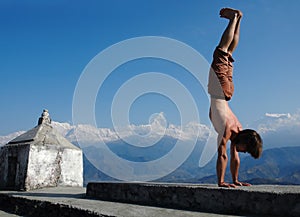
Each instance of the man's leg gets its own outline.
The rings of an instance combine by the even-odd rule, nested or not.
[[[242,16],[242,14],[239,10],[238,19],[236,25],[236,30],[235,28],[234,36],[232,42],[229,47],[228,49],[228,53],[232,54],[237,46],[239,41],[240,29],[240,23]]]
[[[220,16],[224,18],[229,19],[229,21],[228,25],[223,33],[219,44],[218,47],[222,50],[231,54],[234,49],[236,48],[239,38],[239,26],[241,14],[238,10],[236,10],[228,8],[224,8],[220,10]]]

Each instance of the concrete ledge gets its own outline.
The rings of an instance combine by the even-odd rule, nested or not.
[[[48,193],[43,193],[34,191],[30,192],[16,192],[10,191],[2,192],[0,190],[0,209],[7,212],[22,216],[38,217],[43,216],[51,217],[58,216],[75,216],[73,217],[82,216],[91,217],[102,216],[106,215],[100,215],[90,210],[87,210],[83,208],[77,207],[67,203],[59,203],[50,199],[56,197],[61,198],[62,196],[70,199],[74,197],[78,199],[85,196],[84,194],[77,195],[73,194],[59,194],[59,192],[64,192],[64,188],[59,188],[58,192],[54,194],[48,191]],[[73,190],[77,191],[81,188],[73,188]],[[47,196],[50,200],[45,199]],[[56,189],[55,187],[50,190]],[[70,198],[70,195],[74,196]]]
[[[47,188],[35,190],[27,192],[13,191],[0,191],[0,210],[5,211],[4,216],[11,217],[21,216],[32,217],[39,217],[43,216],[50,217],[92,217],[96,216],[103,217],[184,217],[219,217],[219,215],[211,213],[195,212],[183,210],[169,209],[157,207],[145,206],[123,203],[105,201],[89,199],[85,196],[86,189],[77,187],[55,187],[53,188]],[[0,217],[4,213],[0,211]]]
[[[175,209],[179,209],[226,214],[251,215],[286,216],[300,216],[300,186],[270,186],[262,185],[258,186],[242,187],[235,189],[220,188],[215,185],[196,185],[176,184],[154,183],[123,183],[102,182],[98,183],[89,183],[87,187],[87,197],[111,201],[117,201],[121,202],[163,207]]]

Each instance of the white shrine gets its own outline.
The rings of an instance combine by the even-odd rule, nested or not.
[[[44,110],[38,121],[38,125],[32,129],[14,139],[1,148],[0,153],[0,189],[24,190],[26,191],[38,188],[60,186],[83,186],[83,157],[82,150],[71,143],[56,131],[51,125],[51,120],[48,111]]]

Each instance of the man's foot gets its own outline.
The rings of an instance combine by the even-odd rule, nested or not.
[[[236,188],[236,185],[227,183],[225,182],[223,182],[217,185],[220,187],[229,188]]]
[[[236,182],[235,180],[234,185],[239,186],[251,186],[251,184],[237,181]]]
[[[236,18],[234,17],[241,18],[243,16],[242,12],[239,10],[234,9],[230,8],[222,8],[220,11],[220,17],[227,18],[227,19],[231,19]]]

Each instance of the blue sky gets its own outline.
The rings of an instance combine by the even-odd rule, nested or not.
[[[242,22],[240,43],[234,55],[235,63],[234,79],[236,90],[230,105],[244,126],[248,125],[263,117],[265,113],[291,113],[300,109],[300,74],[297,66],[300,34],[298,11],[300,4],[297,0],[284,1],[274,0],[248,1],[199,0],[175,1],[168,0],[136,1],[101,1],[20,1],[1,0],[0,5],[0,99],[1,105],[0,122],[0,136],[19,130],[27,130],[35,125],[38,117],[44,108],[48,108],[53,120],[72,123],[72,100],[77,81],[85,67],[94,56],[111,45],[130,38],[144,36],[162,36],[172,38],[183,42],[195,49],[211,62],[213,52],[228,21],[218,17],[218,13],[221,7],[234,7],[242,10],[244,14]],[[189,87],[196,97],[199,89],[188,73],[181,74],[179,69],[170,64],[152,60],[142,63],[137,61],[124,66],[112,74],[105,85],[105,94],[99,94],[96,102],[98,127],[112,127],[109,119],[111,98],[120,85],[131,76],[145,71],[172,69],[175,77]],[[148,121],[149,115],[156,112],[164,112],[170,123],[179,121],[175,105],[163,96],[149,94],[134,103],[130,116],[132,122],[138,124]],[[199,116],[205,116],[206,109],[205,105]]]

